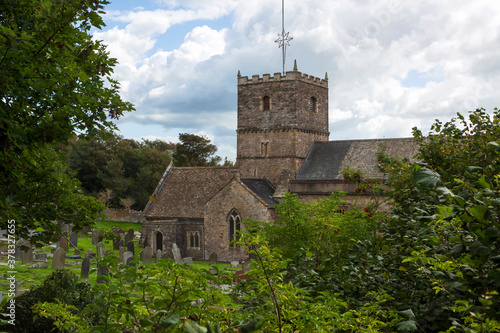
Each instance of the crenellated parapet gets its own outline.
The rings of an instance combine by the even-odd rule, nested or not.
[[[321,79],[295,70],[296,71],[289,71],[284,75],[278,72],[271,76],[271,74],[263,74],[261,78],[259,75],[254,75],[250,78],[247,76],[241,76],[238,71],[238,85],[251,85],[270,82],[298,81],[312,84],[326,88],[328,88],[328,79],[326,74],[325,79]]]

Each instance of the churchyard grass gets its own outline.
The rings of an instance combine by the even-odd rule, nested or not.
[[[52,258],[48,258],[46,263],[48,268],[38,268],[30,269],[29,267],[39,262],[34,262],[30,264],[22,265],[20,260],[16,260],[15,271],[17,281],[23,281],[19,290],[26,290],[41,284],[45,278],[53,272],[52,265]],[[78,237],[78,243],[77,248],[83,250],[82,259],[72,259],[66,258],[66,263],[65,268],[69,269],[75,273],[79,278],[80,275],[81,263],[89,248],[93,249],[94,255],[96,252],[96,246],[92,244],[92,239],[90,234]],[[110,231],[114,227],[122,228],[125,232],[132,227],[136,231],[140,231],[141,224],[137,223],[128,223],[108,221],[97,221],[94,229],[106,231]],[[6,265],[0,265],[0,276],[3,276],[0,280],[0,290],[5,296],[9,291],[8,276],[8,272],[13,270]],[[88,281],[94,285],[97,279],[96,259],[91,259],[91,267]],[[208,261],[193,261],[193,265],[199,268],[205,269],[209,269],[211,265]],[[236,270],[239,268],[231,268],[229,264],[225,263],[218,263],[214,266],[221,270]],[[113,246],[112,241],[104,240],[105,250],[111,250],[118,257],[118,250],[113,250]],[[33,248],[43,253],[51,253],[51,246],[45,246],[41,248]],[[138,248],[138,240],[134,239],[136,250],[137,259],[142,248]],[[66,255],[75,255],[75,249],[71,246]]]

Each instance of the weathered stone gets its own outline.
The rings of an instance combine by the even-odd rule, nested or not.
[[[132,236],[131,236],[128,234],[126,234],[124,238],[124,244],[127,245],[131,240],[132,242]]]
[[[113,250],[119,250],[120,246],[120,242],[121,238],[118,234],[113,240]]]
[[[251,268],[250,262],[249,261],[246,261],[242,262],[242,270],[245,272],[249,271]]]
[[[101,242],[99,242],[96,246],[96,251],[97,257],[104,257],[104,253],[105,245]]]
[[[120,239],[119,244],[119,248],[124,247],[124,243],[125,244],[123,239]]]
[[[79,255],[66,255],[66,258],[69,259],[73,259],[73,260],[77,259],[81,259],[81,256]]]
[[[41,269],[46,268],[48,267],[47,263],[36,263],[27,268],[32,269]]]
[[[48,254],[46,253],[38,253],[34,254],[34,261],[41,261],[46,262],[47,260]]]
[[[172,252],[173,258],[175,263],[182,264],[183,262],[182,257],[180,251],[180,250],[176,244],[174,242],[172,245]]]
[[[131,241],[130,240],[127,244],[127,251],[129,251],[133,253],[134,254],[135,254],[134,243]]]
[[[159,248],[156,252],[156,262],[158,262],[161,258],[162,260],[162,252]]]
[[[239,265],[239,261],[231,261],[231,268],[237,268],[241,265]]]
[[[31,244],[28,242],[26,242],[25,241],[24,246],[28,248],[27,250],[22,250],[21,248],[21,258],[22,264],[29,264],[33,263],[33,252]]]
[[[193,262],[193,258],[191,257],[184,257],[183,260],[183,262],[189,266],[192,266]]]
[[[66,256],[66,251],[61,247],[60,247],[54,252],[52,262],[52,269],[64,269]]]
[[[130,256],[127,260],[126,264],[129,266],[137,267],[136,266],[135,258],[133,255],[131,258]]]
[[[64,231],[60,239],[60,247],[64,249],[67,253],[69,249],[69,243],[67,237],[67,233],[65,232]]]
[[[210,255],[208,260],[210,264],[216,264],[218,261],[217,257],[217,253],[213,252]]]
[[[82,262],[81,267],[81,273],[80,278],[83,279],[87,279],[89,278],[90,266],[90,259],[89,255],[86,255]]]
[[[70,237],[70,243],[72,247],[77,248],[78,242],[78,233],[76,232],[71,232]]]
[[[147,246],[141,252],[141,259],[144,264],[151,264],[152,262],[152,258],[153,252],[151,248],[152,247]]]
[[[127,250],[125,249],[127,248],[121,247],[119,251],[119,261],[123,263],[125,263],[124,260],[124,254]]]
[[[133,257],[133,253],[129,251],[125,251],[123,254],[123,262],[128,265],[128,263],[129,259]]]
[[[99,241],[99,237],[101,233],[101,230],[93,230],[92,233],[92,245],[97,245],[97,244]]]

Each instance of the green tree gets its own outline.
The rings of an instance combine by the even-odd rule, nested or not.
[[[173,155],[174,165],[180,167],[207,166],[213,166],[218,165],[221,160],[220,156],[214,156],[217,150],[216,146],[210,143],[209,139],[203,136],[192,134],[182,133],[184,134],[179,134],[179,142],[176,146],[176,149]]]
[[[4,228],[7,220],[12,219],[16,220],[16,235],[29,239],[29,229],[51,227],[54,220],[70,218],[68,222],[79,224],[80,220],[70,216],[80,195],[75,184],[59,178],[56,173],[63,168],[61,160],[52,152],[57,143],[65,143],[77,133],[93,136],[98,130],[115,128],[111,119],[117,119],[123,112],[133,110],[132,104],[121,101],[118,83],[109,77],[117,60],[110,58],[102,42],[91,39],[90,28],[99,28],[104,24],[100,16],[107,1],[80,0],[76,1],[28,0],[0,3],[0,125],[0,227]],[[80,209],[83,220],[93,219],[101,206],[94,200],[86,199],[95,209]],[[51,166],[45,153],[50,155],[55,161]],[[36,236],[40,241],[44,237]],[[48,204],[51,209],[44,209]]]

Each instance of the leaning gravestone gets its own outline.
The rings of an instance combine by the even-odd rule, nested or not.
[[[33,263],[33,252],[31,244],[29,242],[25,242],[24,245],[24,246],[28,248],[27,250],[21,250],[21,260],[23,265],[26,264]]]
[[[53,256],[52,265],[52,269],[64,269],[66,256],[66,251],[61,247],[60,247],[54,252]]]
[[[179,249],[175,243],[173,243],[172,246],[172,251],[174,262],[177,263],[182,264],[183,262],[181,254]]]
[[[152,256],[153,252],[151,247],[147,246],[146,246],[142,252],[141,250],[142,257],[141,259],[144,264],[151,264],[152,262]]]
[[[78,233],[76,232],[71,232],[70,237],[70,242],[72,246],[72,247],[77,248],[78,240]]]
[[[97,257],[104,257],[104,247],[105,247],[103,243],[101,242],[100,242],[96,245],[96,249]]]
[[[120,242],[121,238],[118,234],[113,240],[113,250],[119,250],[120,246]]]
[[[86,255],[82,262],[81,267],[81,273],[80,278],[83,279],[87,279],[89,278],[90,266],[90,260],[89,255]]]
[[[127,235],[129,235],[131,239],[131,241],[134,237],[135,232],[133,228],[130,228],[127,233]]]
[[[231,261],[231,268],[238,268],[239,266],[239,261]]]
[[[159,248],[156,252],[156,262],[158,262],[161,258],[162,260],[162,252]]]
[[[212,253],[211,253],[208,260],[210,264],[216,264],[218,260],[217,255],[218,254],[214,252]]]
[[[123,262],[126,264],[128,264],[128,260],[132,257],[133,257],[133,253],[129,251],[125,251],[123,254]]]
[[[183,257],[183,262],[189,266],[192,266],[193,262],[193,258],[191,257],[185,257],[184,259]]]
[[[124,254],[127,250],[125,249],[127,248],[121,247],[119,251],[119,261],[123,263],[125,263],[124,258]]]
[[[134,245],[135,244],[131,241],[130,240],[127,244],[127,251],[129,251],[133,253],[134,254],[135,254]]]

